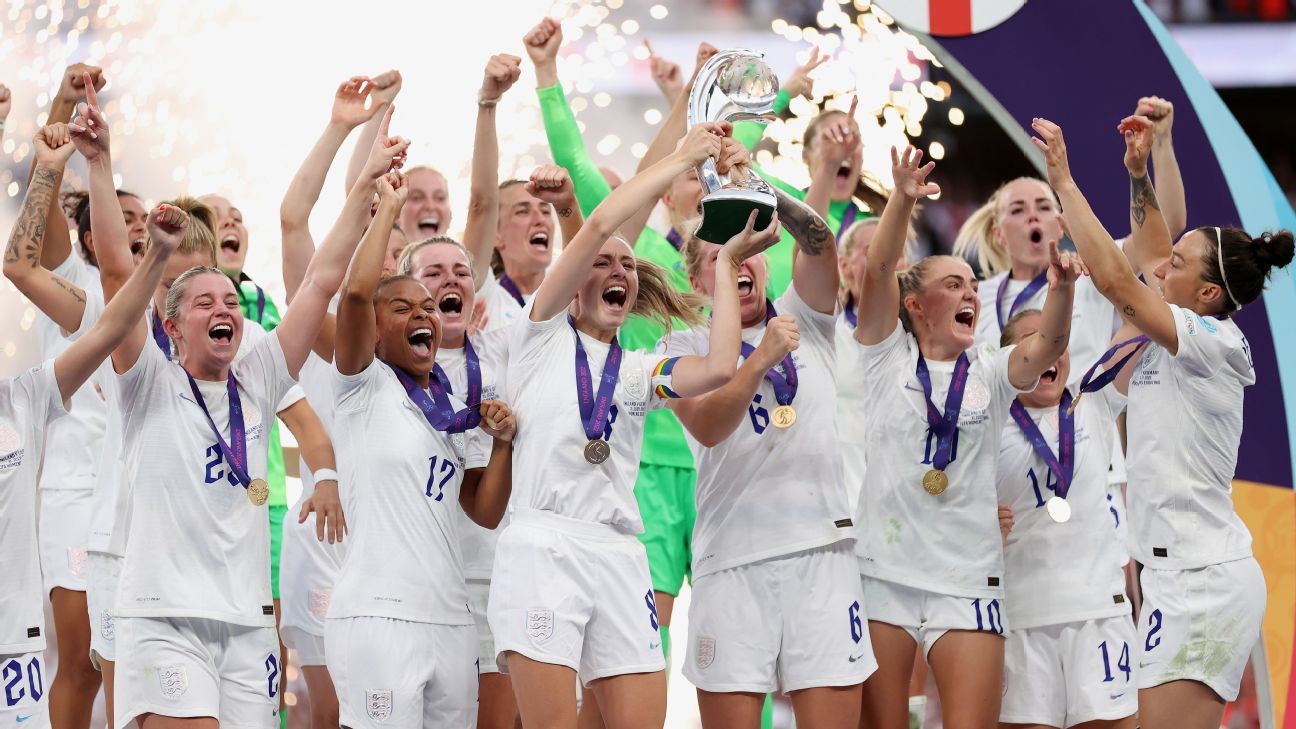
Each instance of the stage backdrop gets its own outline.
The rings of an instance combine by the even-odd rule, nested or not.
[[[1064,127],[1074,174],[1103,223],[1118,237],[1128,230],[1128,181],[1120,160],[1124,144],[1114,129],[1118,120],[1132,112],[1139,96],[1159,95],[1175,103],[1174,142],[1186,185],[1189,226],[1236,224],[1254,234],[1268,229],[1296,228],[1296,217],[1263,160],[1215,91],[1191,63],[1163,25],[1139,0],[1088,3],[1006,0],[896,0],[881,7],[893,6],[901,26],[918,34],[1000,122],[1043,173],[1042,158],[1028,141],[1030,118],[1038,116],[1054,120]],[[1247,307],[1236,319],[1251,342],[1258,382],[1247,392],[1244,433],[1234,488],[1235,505],[1255,538],[1255,549],[1270,591],[1263,636],[1269,682],[1259,690],[1272,696],[1274,726],[1296,729],[1296,681],[1292,675],[1294,622],[1296,617],[1296,505],[1292,491],[1296,440],[1296,287],[1289,272],[1272,281],[1261,303]],[[1007,5],[1011,17],[984,31],[977,26],[979,5]],[[966,15],[965,22],[941,24],[935,14]],[[930,14],[913,14],[908,6],[926,5]],[[928,29],[943,36],[932,39],[921,32]],[[984,15],[1001,14],[1002,8],[992,7]]]

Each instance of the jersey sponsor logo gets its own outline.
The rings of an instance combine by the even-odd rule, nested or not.
[[[164,697],[180,697],[187,691],[188,685],[187,673],[185,667],[181,665],[158,667],[157,672],[161,692]]]
[[[392,691],[388,689],[367,689],[365,695],[365,703],[366,713],[369,718],[378,721],[386,720],[391,716],[393,703],[392,698]]]
[[[709,668],[714,662],[716,650],[716,643],[715,639],[706,637],[699,637],[696,646],[696,656],[695,661],[698,668],[703,670]]]
[[[317,618],[322,620],[326,618],[330,602],[331,594],[329,590],[309,590],[309,610],[311,614]]]
[[[624,373],[623,381],[626,395],[629,399],[639,400],[644,398],[647,392],[646,385],[646,380],[643,371],[637,368]]]
[[[527,613],[526,620],[527,634],[534,642],[544,642],[552,636],[553,630],[553,611],[549,609],[529,609]]]

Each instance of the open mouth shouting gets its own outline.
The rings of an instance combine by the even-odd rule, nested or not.
[[[1056,381],[1058,376],[1058,369],[1055,364],[1043,373],[1040,378],[1040,384],[1051,383]]]
[[[751,276],[746,274],[740,274],[737,279],[737,290],[740,298],[745,299],[751,296],[754,289],[753,280]]]
[[[421,359],[427,359],[433,356],[433,330],[428,327],[420,327],[412,332],[408,337],[408,341],[411,349],[415,356]]]
[[[550,234],[544,231],[537,231],[530,236],[528,243],[533,247],[541,251],[548,252],[550,245]]]
[[[966,328],[968,332],[972,332],[975,324],[975,310],[973,306],[969,305],[965,305],[956,312],[954,319],[957,328]]]
[[[222,252],[226,252],[237,255],[239,253],[241,246],[238,236],[232,233],[221,238],[220,243],[220,248]]]
[[[853,175],[853,166],[848,162],[842,162],[839,167],[836,173],[836,183],[841,186],[843,186],[852,181]]]
[[[626,306],[628,294],[625,286],[620,284],[613,284],[604,290],[602,297],[603,302],[614,312],[619,313],[626,311]]]
[[[223,345],[228,345],[232,344],[234,330],[232,325],[228,323],[219,323],[210,328],[208,332],[210,338],[217,343]]]
[[[1041,228],[1037,227],[1032,227],[1029,234],[1030,242],[1037,247],[1043,243],[1043,232]]]
[[[458,291],[447,291],[442,296],[437,304],[438,311],[444,316],[457,317],[463,314],[464,301],[463,297]]]
[[[421,236],[428,237],[433,237],[439,235],[441,231],[441,221],[438,215],[432,214],[418,219],[417,224],[418,231]]]

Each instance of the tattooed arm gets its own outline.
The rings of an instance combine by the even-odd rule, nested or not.
[[[36,136],[37,164],[7,246],[3,267],[4,275],[30,300],[66,332],[80,329],[86,301],[85,292],[41,265],[41,254],[51,208],[54,204],[63,167],[73,148],[64,125],[52,125],[41,130]],[[65,225],[60,215],[58,224]]]
[[[1142,274],[1148,283],[1155,286],[1156,279],[1153,272],[1157,266],[1171,255],[1172,238],[1148,173],[1147,161],[1153,142],[1153,123],[1144,117],[1133,116],[1121,121],[1120,128],[1125,138],[1126,148],[1124,160],[1130,179],[1130,235],[1124,246],[1124,253],[1135,273]]]
[[[777,200],[777,209],[779,220],[797,243],[797,255],[794,262],[794,275],[793,280],[797,293],[811,308],[822,313],[831,314],[836,311],[839,273],[834,235],[824,219],[805,203],[796,199],[777,187],[773,187]]]

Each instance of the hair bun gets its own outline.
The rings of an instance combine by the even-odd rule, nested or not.
[[[1255,248],[1255,257],[1258,263],[1268,269],[1283,268],[1289,265],[1293,260],[1295,239],[1292,232],[1288,230],[1281,230],[1276,232],[1266,232],[1252,241]]]

